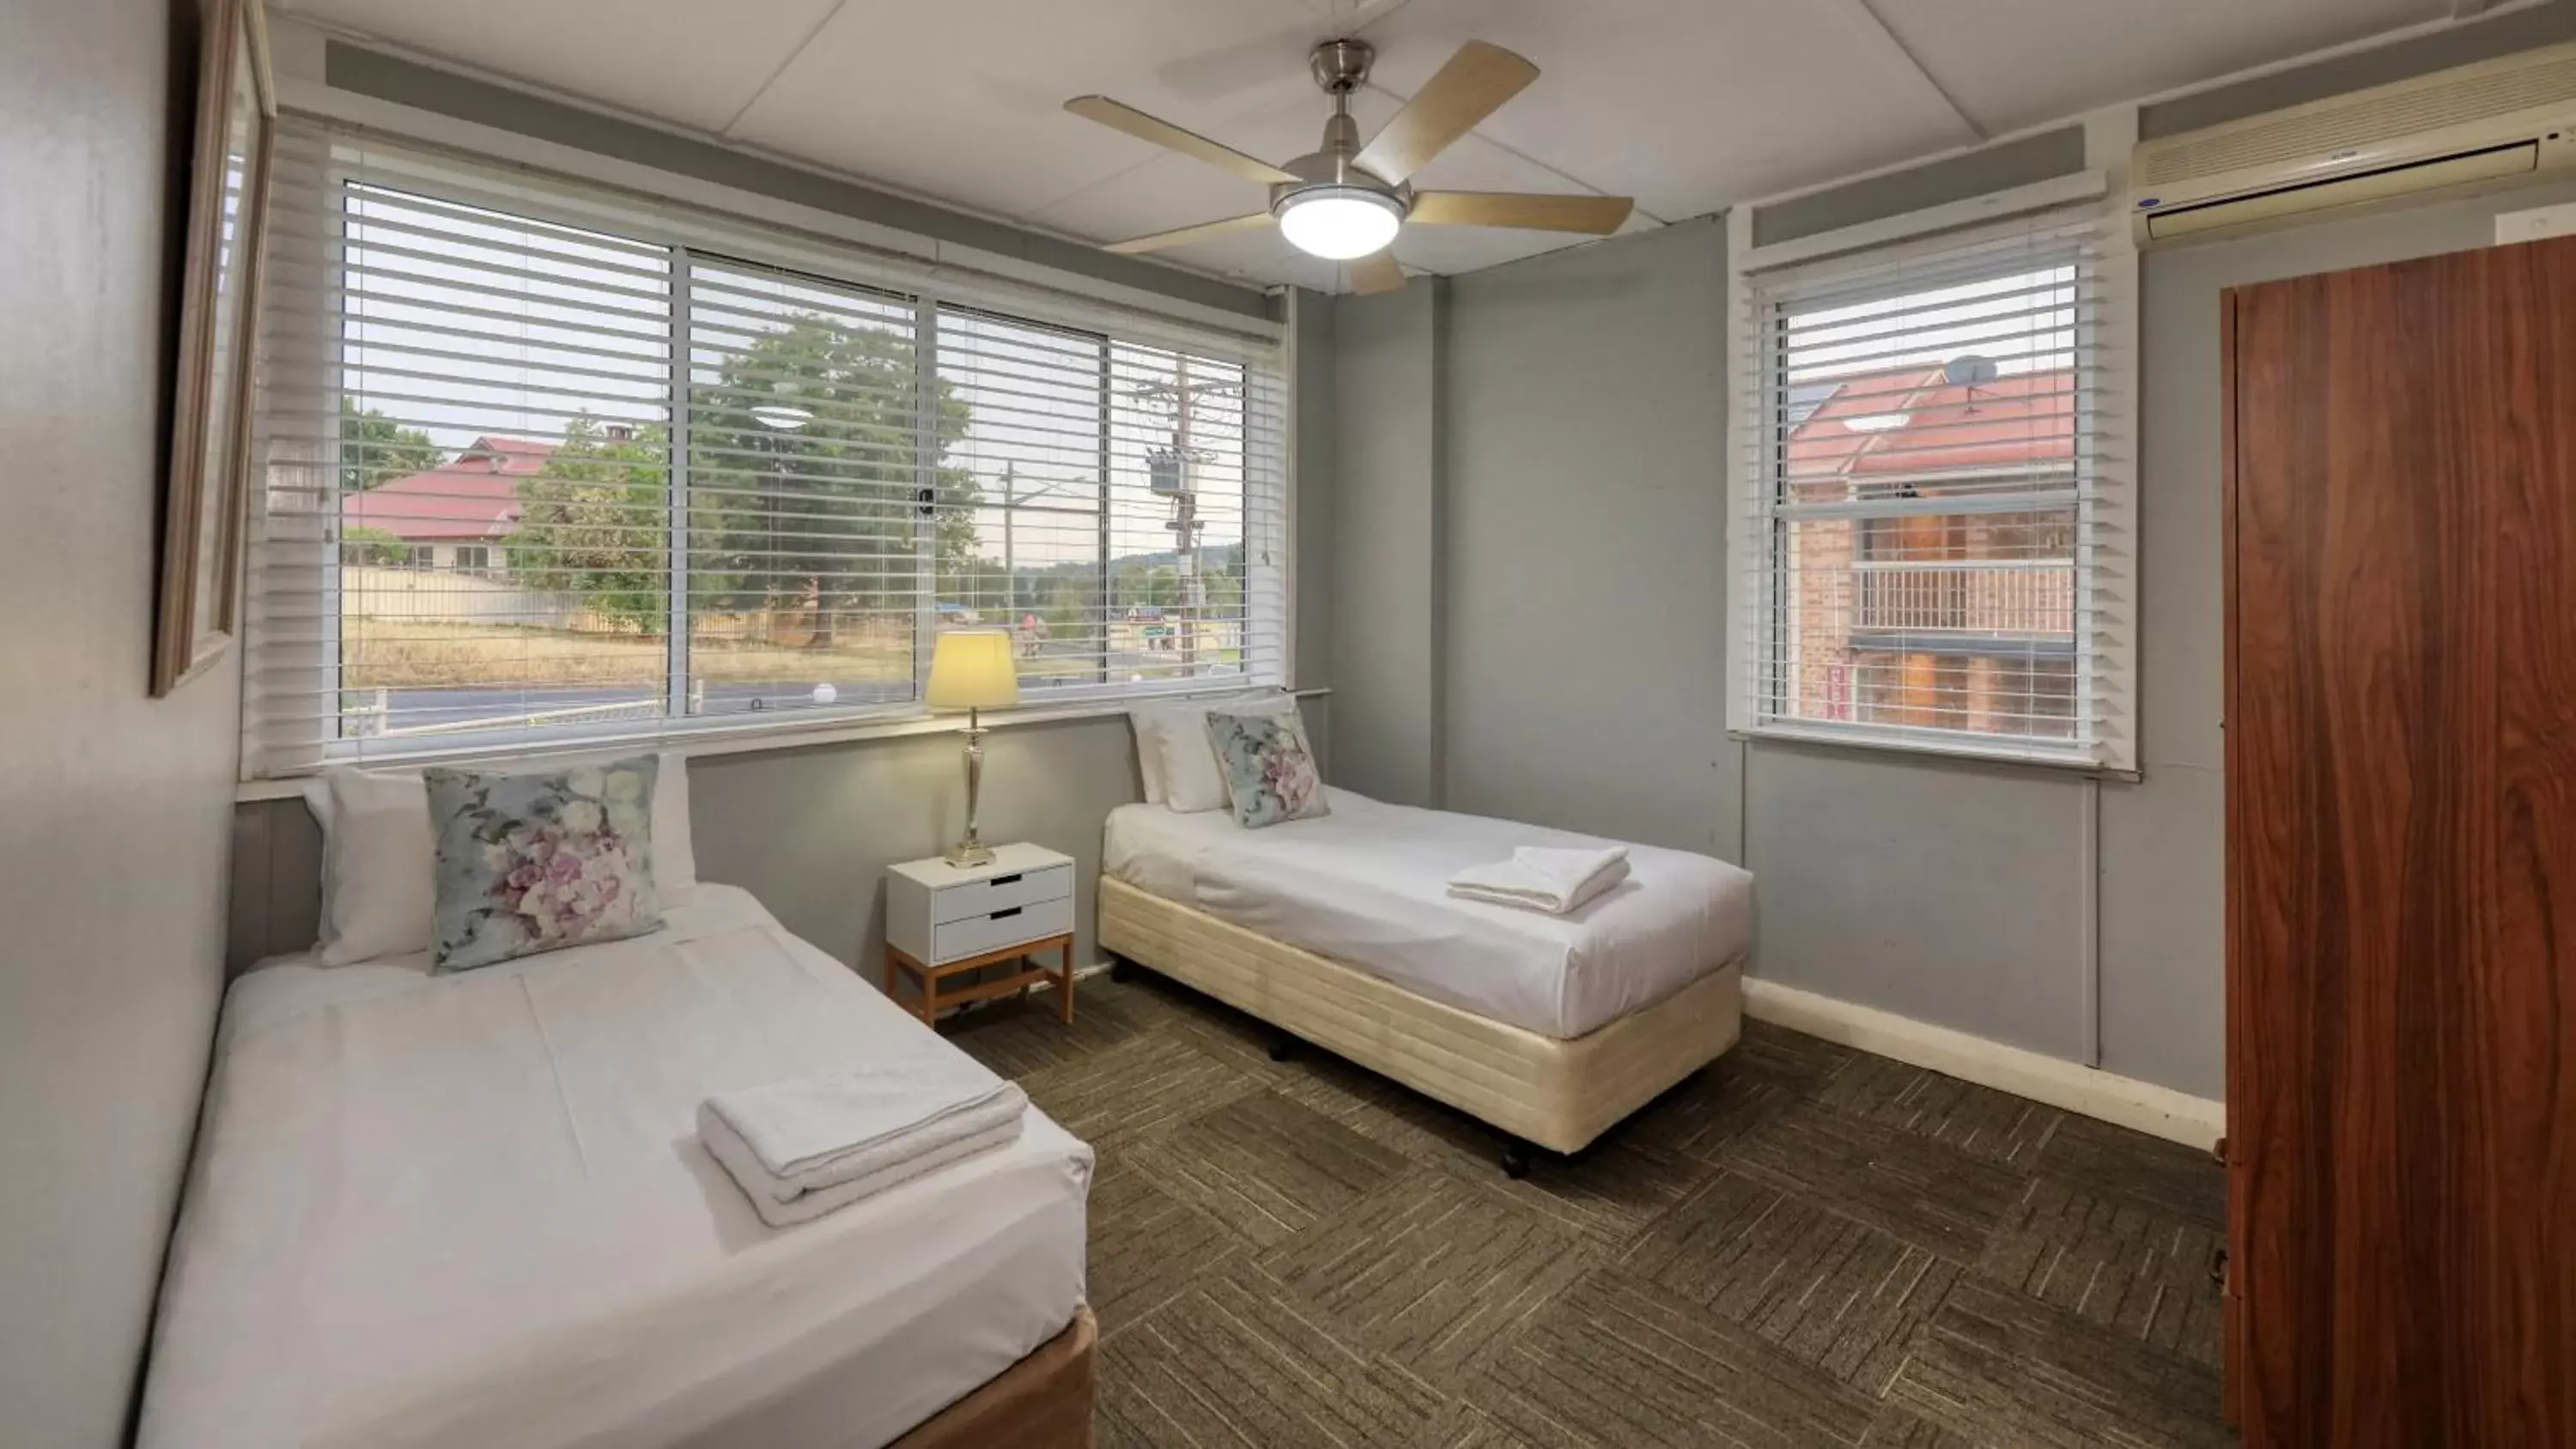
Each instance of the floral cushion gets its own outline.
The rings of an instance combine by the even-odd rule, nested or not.
[[[1325,816],[1329,811],[1322,782],[1299,715],[1292,711],[1277,713],[1208,713],[1205,726],[1225,775],[1236,821],[1245,827],[1260,828],[1288,821]]]
[[[504,774],[433,768],[424,771],[435,852],[432,953],[439,970],[466,970],[550,950],[638,935],[662,925],[651,865],[650,822],[659,761],[647,756],[550,773]]]

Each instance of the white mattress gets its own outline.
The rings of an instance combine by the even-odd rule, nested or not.
[[[1446,894],[1447,878],[1467,865],[1504,859],[1519,845],[1600,845],[1596,838],[1487,818],[1391,805],[1333,786],[1326,817],[1245,830],[1224,811],[1178,814],[1160,805],[1128,805],[1111,812],[1106,828],[1103,869],[1122,881],[1278,941],[1337,960],[1433,999],[1556,1039],[1575,1038],[1669,996],[1743,953],[1750,942],[1753,877],[1730,864],[1687,852],[1631,844],[1629,880],[1568,916],[1456,899]]]
[[[694,1137],[693,1109],[708,1092],[823,1070],[925,1028],[839,964],[788,933],[741,890],[705,885],[653,935],[440,978],[422,958],[325,969],[290,960],[248,972],[230,990],[201,1140],[174,1249],[141,1425],[143,1449],[281,1449],[285,1446],[874,1446],[890,1441],[1060,1332],[1083,1301],[1090,1150],[1032,1108],[1018,1141],[797,1227],[770,1230]]]

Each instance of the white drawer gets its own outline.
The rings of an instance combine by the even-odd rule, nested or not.
[[[930,965],[941,965],[1021,943],[1065,934],[1073,930],[1073,901],[1067,896],[1020,906],[1004,907],[991,914],[934,925]]]
[[[1069,901],[1072,895],[1072,866],[1066,864],[951,886],[934,892],[932,904],[934,925],[988,916],[997,911],[1055,901]]]

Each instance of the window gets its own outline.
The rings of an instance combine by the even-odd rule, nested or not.
[[[1745,371],[1744,535],[1737,552],[1746,631],[1736,722],[1753,733],[2127,767],[2126,616],[2117,578],[2128,498],[2116,338],[2125,328],[2124,298],[2090,212],[2024,221],[1978,234],[1749,274],[1742,297],[1753,340]]]
[[[245,769],[290,774],[337,759],[465,752],[915,712],[938,630],[997,626],[1016,635],[1025,698],[1072,700],[1283,679],[1285,648],[1284,410],[1274,338],[1232,335],[997,283],[986,296],[803,244],[763,257],[764,236],[622,209],[615,200],[495,178],[290,124],[280,132],[258,446],[266,486],[254,503]]]

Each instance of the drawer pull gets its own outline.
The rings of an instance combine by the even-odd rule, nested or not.
[[[1002,886],[1018,883],[1022,878],[1022,873],[1013,873],[992,877],[986,882],[990,886]]]
[[[1015,917],[1021,914],[1024,907],[1016,906],[992,912],[988,919],[997,921]]]

